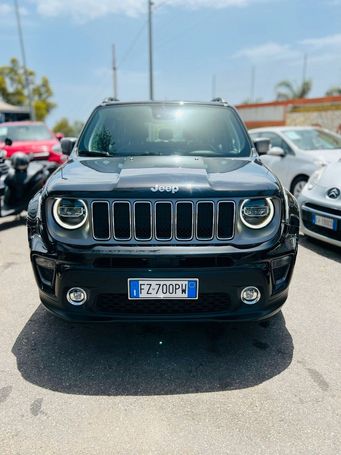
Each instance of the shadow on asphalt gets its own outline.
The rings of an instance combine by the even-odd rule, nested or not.
[[[9,217],[9,219],[0,222],[0,231],[2,231],[16,227],[21,225],[25,225],[26,223],[26,218],[24,217],[20,217],[13,218],[15,217]]]
[[[331,245],[313,238],[308,237],[300,234],[299,244],[304,247],[318,254],[327,258],[335,261],[341,263],[341,248],[336,246]]]
[[[33,384],[50,390],[71,394],[115,396],[124,395],[137,396],[212,392],[248,388],[261,383],[283,372],[291,363],[294,349],[292,338],[286,327],[282,313],[277,314],[272,320],[258,323],[196,323],[140,324],[71,324],[58,319],[48,313],[40,306],[32,316],[19,335],[12,350],[17,360],[17,366],[23,378]]]

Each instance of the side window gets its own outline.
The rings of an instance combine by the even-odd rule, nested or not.
[[[282,143],[283,141],[281,138],[281,137],[274,133],[270,133],[271,132],[267,133],[263,133],[265,137],[266,135],[271,141],[271,146],[274,147],[282,147]]]

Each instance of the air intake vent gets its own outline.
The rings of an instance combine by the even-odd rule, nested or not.
[[[152,206],[150,202],[135,202],[134,207],[134,218],[135,232],[135,236],[137,240],[151,240],[152,236]]]
[[[209,240],[213,238],[214,220],[214,206],[213,202],[198,202],[197,207],[197,238],[200,240]]]
[[[156,202],[155,207],[155,233],[156,239],[161,240],[170,240],[172,237],[172,206],[171,202],[168,201],[164,202]]]
[[[176,238],[179,240],[191,240],[193,237],[193,202],[176,202]]]
[[[234,227],[230,220],[234,218],[234,203],[227,201],[220,201],[218,204],[218,211],[217,220],[218,218],[217,235],[218,239],[228,239],[232,238],[233,234]]]
[[[114,202],[113,207],[113,218],[114,238],[118,240],[129,240],[131,237],[131,218],[130,203],[127,201],[123,201],[121,202]]]
[[[110,240],[110,227],[109,206],[109,202],[105,201],[96,201],[92,203],[93,234],[93,237],[97,240]]]

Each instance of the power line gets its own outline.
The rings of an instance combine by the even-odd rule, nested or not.
[[[148,20],[146,20],[142,25],[132,40],[131,43],[119,61],[119,62],[116,68],[120,68],[130,55],[139,39],[146,27],[148,22]]]
[[[33,102],[32,93],[31,89],[29,76],[26,63],[26,57],[22,29],[21,24],[20,13],[18,4],[18,0],[14,0],[14,4],[17,23],[21,52],[22,56],[22,60],[24,72],[25,83],[27,94],[30,112],[30,116],[32,120],[35,120],[35,114],[33,106]]]

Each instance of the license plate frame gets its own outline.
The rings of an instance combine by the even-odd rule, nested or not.
[[[199,299],[199,279],[197,278],[128,278],[128,299],[133,301],[150,300],[190,300],[194,301]],[[150,284],[155,287],[160,283],[160,286],[173,284],[175,290],[175,285],[183,282],[187,283],[187,291],[186,296],[165,294],[165,293],[159,291],[158,293],[148,294],[147,295],[143,292],[141,297],[141,291],[140,284],[147,286]],[[154,289],[148,289],[150,290],[154,291]]]
[[[313,214],[312,220],[314,225],[335,231],[337,231],[337,220],[333,218],[316,214]]]

